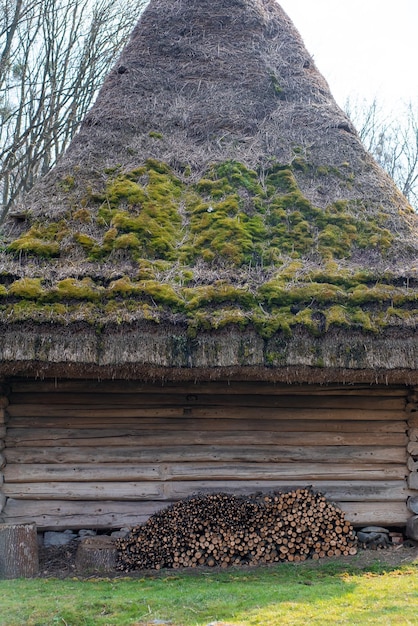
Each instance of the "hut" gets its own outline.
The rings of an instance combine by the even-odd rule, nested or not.
[[[72,144],[56,166],[14,210],[2,227],[0,272],[0,521],[7,523],[35,522],[39,529],[116,528],[144,521],[154,511],[188,494],[218,491],[237,494],[313,485],[339,504],[353,524],[405,525],[408,518],[407,499],[418,492],[417,216],[392,182],[363,147],[348,117],[339,109],[294,26],[275,0],[151,0]]]

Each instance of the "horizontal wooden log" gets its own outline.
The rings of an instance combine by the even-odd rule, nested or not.
[[[68,465],[49,464],[39,465],[33,464],[29,465],[7,464],[4,470],[5,483],[72,482],[140,481],[199,480],[205,479],[240,480],[252,480],[256,479],[273,480],[279,479],[283,476],[289,477],[307,477],[311,480],[321,477],[344,479],[356,479],[364,476],[379,480],[401,478],[405,476],[405,464],[372,464],[359,462],[355,464],[335,463],[298,463],[294,462],[284,463],[227,463],[218,461],[211,463],[198,463],[136,464],[132,462],[128,464],[91,464]]]
[[[410,515],[405,502],[340,502],[339,505],[346,515],[346,519],[352,523],[356,527],[369,525],[392,526],[405,526]]]
[[[302,487],[307,484],[303,477],[298,480],[291,479],[283,480],[257,480],[253,479],[244,481],[223,480],[176,481],[165,483],[136,482],[132,483],[103,482],[97,483],[47,483],[5,484],[4,495],[17,500],[85,500],[89,501],[100,500],[132,501],[165,500],[169,501],[181,499],[197,493],[210,493],[223,492],[238,495],[260,492],[285,491]],[[334,501],[383,501],[388,502],[397,501],[406,502],[407,498],[415,493],[408,488],[405,480],[370,481],[358,480],[323,480],[311,480],[308,484]]]
[[[1,408],[0,409],[0,425],[4,425],[6,423],[7,419],[7,415],[5,409]]]
[[[120,528],[124,526],[132,527],[147,520],[150,515],[167,506],[167,502],[157,501],[140,503],[136,502],[106,501],[89,502],[65,501],[37,501],[8,499],[5,509],[0,519],[9,523],[23,523],[30,519],[37,524],[39,530],[75,529],[88,527],[97,528]],[[340,502],[339,505],[346,514],[346,519],[358,527],[367,525],[404,526],[410,514],[404,502]]]
[[[66,405],[53,405],[11,404],[8,408],[9,417],[77,417],[84,418],[107,417],[120,418],[131,417],[135,418],[148,417],[182,417],[186,415],[197,418],[228,419],[249,419],[308,420],[355,420],[380,421],[384,420],[397,421],[406,420],[406,413],[400,410],[366,410],[338,408],[340,409],[296,408],[245,407],[227,406],[229,407],[168,406],[144,407],[139,406],[130,408],[122,407],[111,408],[95,406],[87,409],[81,405],[70,407]]]
[[[8,428],[67,428],[84,430],[94,428],[107,429],[111,428],[145,430],[199,430],[216,431],[233,430],[250,431],[271,430],[299,432],[325,431],[330,432],[399,433],[405,434],[407,430],[407,425],[405,421],[380,421],[306,420],[280,420],[272,417],[268,419],[198,419],[188,416],[167,418],[161,417],[123,418],[114,415],[88,418],[84,417],[12,417],[8,424]]]
[[[106,381],[66,380],[59,380],[12,381],[11,385],[12,393],[61,392],[80,393],[84,391],[110,394],[115,393],[174,393],[203,393],[246,394],[250,393],[284,395],[295,392],[295,385],[277,384],[266,382],[233,382],[227,381],[196,383],[196,384],[177,382],[158,384],[142,383],[137,381],[115,380]],[[409,392],[407,387],[396,386],[351,385],[330,384],[325,386],[303,384],[297,386],[297,394],[313,394],[321,396],[325,396],[337,394],[347,396],[356,395],[369,397],[373,395],[383,396],[406,397]]]
[[[404,502],[414,493],[407,488],[406,480],[392,481],[340,481],[314,480],[310,485],[313,489],[322,493],[332,501],[367,501]],[[202,481],[198,483],[191,481],[173,482],[165,485],[165,494],[168,499],[173,500],[182,499],[195,494],[204,494],[222,492],[234,495],[247,495],[251,492],[260,492],[267,493],[275,491],[280,491],[284,492],[297,489],[307,485],[299,480],[288,480],[286,481],[248,481],[244,483],[217,481]]]
[[[9,464],[58,463],[131,463],[135,460],[144,463],[218,461],[242,462],[249,461],[256,463],[304,461],[317,462],[337,462],[343,459],[345,463],[367,462],[372,463],[406,463],[406,447],[384,446],[305,446],[282,446],[278,445],[264,446],[211,446],[207,445],[191,446],[180,445],[175,447],[150,447],[144,448],[128,446],[59,447],[29,448],[7,448],[4,452],[6,460]]]
[[[7,447],[43,447],[52,446],[56,447],[83,446],[145,446],[206,445],[209,439],[212,445],[289,445],[296,446],[300,445],[323,446],[335,445],[362,446],[405,446],[407,442],[407,436],[401,433],[348,433],[314,432],[304,433],[303,438],[300,432],[285,432],[263,431],[255,433],[251,431],[235,431],[211,432],[210,438],[207,431],[184,431],[179,430],[170,432],[150,430],[120,429],[87,429],[83,431],[76,429],[17,429],[9,428],[7,436]]]
[[[0,451],[3,451],[5,447],[5,441],[2,439],[0,439]]]
[[[103,406],[128,407],[179,406],[209,406],[232,407],[309,408],[323,409],[328,408],[336,409],[385,410],[404,411],[406,403],[404,397],[362,397],[339,395],[341,396],[306,396],[295,394],[289,395],[229,394],[212,393],[208,394],[186,393],[124,393],[107,394],[105,401],[101,393],[90,392],[58,393],[54,392],[25,394],[17,393],[10,396],[10,406],[57,406],[64,405],[69,408],[73,405],[84,407],[88,407],[92,405]]]
[[[0,439],[5,439],[6,433],[6,427],[4,425],[0,425]]]
[[[61,483],[5,483],[2,490],[6,497],[17,499],[42,500],[104,500],[130,501],[149,500],[164,500],[164,483],[150,482],[128,482],[124,483],[114,482],[77,483],[73,482]]]
[[[8,499],[0,521],[11,523],[23,523],[29,520],[35,522],[39,530],[50,530],[90,528],[102,529],[128,527],[143,523],[154,513],[170,503],[160,501],[144,502],[122,502],[113,501],[107,502],[99,501],[95,502],[57,501],[19,501]]]

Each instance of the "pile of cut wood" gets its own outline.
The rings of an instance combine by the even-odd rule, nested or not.
[[[127,537],[118,541],[118,570],[125,571],[140,569],[151,569],[208,566],[254,565],[284,561],[303,561],[309,558],[318,559],[326,556],[356,554],[356,538],[353,528],[344,518],[344,513],[320,494],[307,488],[284,493],[239,497],[220,493],[202,496],[194,496],[176,503],[150,517],[146,523],[133,529]]]

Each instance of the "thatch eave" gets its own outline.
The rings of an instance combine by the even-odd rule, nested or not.
[[[85,324],[76,324],[66,329],[52,325],[17,324],[2,329],[0,341],[0,376],[57,377],[61,378],[138,379],[158,382],[228,380],[326,384],[335,383],[399,384],[418,385],[418,345],[416,328],[404,329],[391,328],[377,334],[335,328],[318,337],[303,329],[297,329],[289,338],[281,332],[265,340],[251,328],[242,330],[232,327],[210,332],[200,332],[196,338],[189,337],[185,326],[164,324],[159,326],[145,322],[141,324],[103,327],[100,332]]]

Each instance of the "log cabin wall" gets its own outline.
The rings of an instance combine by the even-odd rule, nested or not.
[[[5,506],[6,498],[2,488],[4,481],[4,474],[3,472],[6,462],[4,454],[5,443],[6,429],[6,409],[8,402],[7,395],[6,397],[4,383],[0,380],[0,517]]]
[[[408,484],[411,490],[418,490],[418,388],[415,388],[410,394],[408,398],[407,411],[409,417],[408,422],[409,431],[408,432],[409,439],[408,450],[408,460],[407,460],[409,472]]]
[[[239,494],[312,485],[341,506],[354,525],[374,524],[404,525],[409,515],[405,503],[409,494],[408,475],[415,461],[411,450],[407,458],[408,430],[416,419],[410,414],[411,396],[406,388],[393,388],[286,386],[249,383],[217,383],[156,386],[132,382],[50,381],[31,381],[11,380],[10,385],[7,431],[5,436],[3,497],[7,498],[0,520],[12,523],[34,520],[40,529],[89,528],[118,528],[143,522],[156,510],[191,493],[217,491]],[[0,428],[4,428],[4,412]]]

